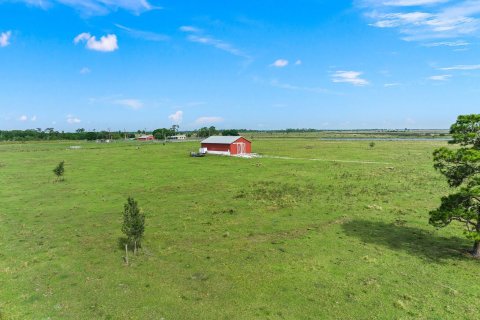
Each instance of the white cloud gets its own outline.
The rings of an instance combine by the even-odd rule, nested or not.
[[[222,122],[225,120],[221,117],[209,116],[204,116],[196,119],[195,123],[199,125],[203,125],[212,124]]]
[[[139,30],[130,28],[119,24],[115,24],[116,27],[125,31],[126,33],[135,38],[143,39],[144,40],[157,42],[161,41],[165,41],[169,39],[169,37],[163,34],[161,34],[149,31]]]
[[[10,31],[6,31],[1,33],[0,34],[0,47],[5,47],[9,45],[10,45],[10,41],[12,32]]]
[[[422,12],[411,12],[407,13],[394,13],[378,15],[379,20],[372,25],[380,28],[390,28],[411,25],[409,24],[417,25],[421,25],[423,24],[434,15],[428,13]]]
[[[115,104],[116,104],[124,106],[132,109],[135,110],[141,109],[143,107],[143,103],[141,100],[135,99],[119,99],[112,102]]]
[[[72,8],[84,15],[104,15],[120,9],[128,11],[137,14],[152,10],[161,9],[161,7],[154,6],[146,0],[118,0],[114,1],[110,0],[16,0],[16,2],[22,2],[28,5],[40,7],[45,10],[56,5],[64,5]]]
[[[449,80],[452,76],[452,75],[445,74],[443,75],[436,75],[429,77],[430,80],[437,81],[445,81]]]
[[[466,0],[451,1],[419,0],[396,0],[386,1],[360,0],[370,12],[366,15],[373,20],[372,26],[383,28],[394,28],[398,29],[400,33],[404,35],[403,39],[407,41],[423,41],[435,39],[452,39],[460,37],[472,36],[478,36],[480,28],[480,1]],[[413,5],[416,10],[410,10]]]
[[[37,116],[35,115],[31,117],[30,120],[30,121],[35,122],[37,120]]]
[[[424,44],[424,46],[429,47],[438,47],[442,46],[451,47],[463,47],[471,45],[469,44],[471,43],[461,40],[457,40],[459,41],[447,41],[430,43]]]
[[[79,118],[72,115],[67,115],[66,118],[66,122],[70,124],[77,124],[81,122],[81,120]]]
[[[281,68],[288,66],[289,62],[288,60],[282,59],[277,59],[276,61],[271,64],[271,66]]]
[[[189,41],[203,44],[212,46],[216,48],[237,56],[248,58],[249,58],[247,55],[240,50],[236,48],[230,44],[221,40],[216,39],[209,36],[188,35],[188,39]]]
[[[28,116],[26,115],[21,115],[18,120],[20,121],[24,121],[22,122],[27,121],[28,121]]]
[[[86,32],[82,33],[78,35],[74,38],[74,43],[77,44],[80,42],[84,41],[88,41],[91,37],[91,34],[89,33],[84,33]]]
[[[222,40],[217,39],[209,35],[204,34],[202,30],[192,26],[181,26],[180,30],[189,34],[187,38],[188,41],[201,44],[208,45],[231,54],[237,56],[249,59],[252,58],[246,54],[242,51],[233,46],[233,45]]]
[[[93,36],[89,33],[81,33],[74,38],[74,43],[77,44],[81,42],[86,42],[85,47],[91,50],[105,52],[110,52],[114,51],[118,49],[117,37],[113,34],[109,34],[105,36],[101,36],[99,41]]]
[[[302,91],[316,93],[328,93],[328,90],[320,87],[311,87],[299,86],[286,83],[282,83],[276,80],[272,80],[269,84],[274,87],[283,89],[287,90],[298,91]]]
[[[391,1],[387,1],[383,2],[384,5],[391,6],[413,6],[430,5],[448,2],[450,0],[389,0]]]
[[[439,68],[439,70],[449,71],[450,70],[480,70],[480,65],[458,65],[450,67]]]
[[[82,75],[90,73],[91,71],[88,67],[83,67],[80,71],[79,70],[80,74],[82,74]]]
[[[349,83],[355,86],[365,86],[369,84],[369,81],[366,80],[361,78],[362,72],[352,71],[336,71],[332,76],[332,81],[336,83]]]
[[[180,31],[190,33],[198,33],[202,32],[202,30],[198,28],[191,26],[182,26],[178,29],[180,29]]]
[[[183,118],[183,111],[178,111],[173,114],[169,115],[168,117],[173,123],[178,124],[182,122]]]
[[[297,66],[302,64],[302,60],[298,59],[297,61],[296,59],[295,65],[297,65]]]
[[[389,87],[393,87],[402,85],[399,83],[387,83],[383,85],[385,86],[384,87],[388,88]]]

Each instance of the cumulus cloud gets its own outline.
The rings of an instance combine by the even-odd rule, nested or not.
[[[221,117],[211,116],[204,116],[196,119],[195,123],[199,125],[205,125],[212,124],[222,122],[225,120]]]
[[[1,33],[0,34],[0,47],[5,47],[9,45],[10,45],[10,41],[12,32],[10,31],[6,31]]]
[[[182,122],[183,118],[183,111],[176,111],[175,113],[168,116],[168,117],[173,123],[178,124]]]
[[[66,118],[66,122],[70,124],[77,124],[81,122],[81,120],[79,118],[72,115],[67,115]]]
[[[302,64],[302,60],[298,59],[297,61],[296,59],[295,65],[297,65],[297,66]]]
[[[369,81],[366,80],[360,77],[362,74],[362,72],[352,71],[336,71],[332,76],[332,81],[336,83],[349,83],[355,86],[365,86],[369,84]]]
[[[28,116],[26,115],[21,115],[18,120],[20,121],[24,121],[22,122],[27,121],[28,121]]]
[[[430,80],[437,81],[446,81],[448,80],[453,76],[446,74],[442,75],[436,75],[429,77]]]
[[[272,63],[271,66],[279,68],[282,68],[288,66],[289,62],[288,60],[284,59],[278,59]]]
[[[31,117],[30,120],[30,121],[35,122],[37,120],[37,116],[35,115]]]
[[[143,103],[141,100],[135,99],[119,99],[112,102],[115,104],[117,104],[135,110],[141,109],[143,107]]]
[[[114,34],[110,34],[103,36],[102,35],[98,41],[95,36],[93,36],[89,33],[81,33],[74,38],[74,43],[77,44],[82,42],[86,42],[85,47],[90,50],[105,52],[112,52],[118,49],[117,36]]]

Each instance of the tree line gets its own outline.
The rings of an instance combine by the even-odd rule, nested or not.
[[[192,137],[205,138],[214,135],[239,135],[239,130],[234,129],[218,130],[214,126],[201,128],[197,130],[189,131],[179,131],[179,125],[174,125],[170,128],[160,128],[156,129],[151,132],[143,130],[137,130],[136,132],[114,131],[87,131],[82,128],[78,129],[74,132],[70,132],[58,131],[53,128],[40,129],[42,128],[22,130],[0,130],[0,141],[13,141],[66,140],[86,140],[90,141],[111,139],[109,140],[131,139],[141,134],[150,134],[154,135],[155,139],[162,140],[166,139],[177,134],[184,134],[188,137]]]

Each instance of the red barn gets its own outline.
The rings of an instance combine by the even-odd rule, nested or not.
[[[152,141],[154,140],[154,136],[152,135],[143,135],[139,137],[136,139],[139,141]]]
[[[202,149],[206,149],[207,153],[214,154],[228,155],[249,154],[251,153],[251,142],[248,140],[240,136],[212,136],[200,142]]]

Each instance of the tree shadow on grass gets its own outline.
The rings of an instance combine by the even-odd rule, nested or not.
[[[359,238],[362,242],[376,244],[387,247],[393,250],[404,251],[410,254],[438,262],[442,260],[451,259],[462,259],[468,256],[467,252],[471,249],[471,244],[467,239],[458,237],[444,237],[437,235],[432,226],[432,231],[428,231],[418,228],[386,223],[379,221],[355,220],[344,223],[342,226],[347,235]]]

